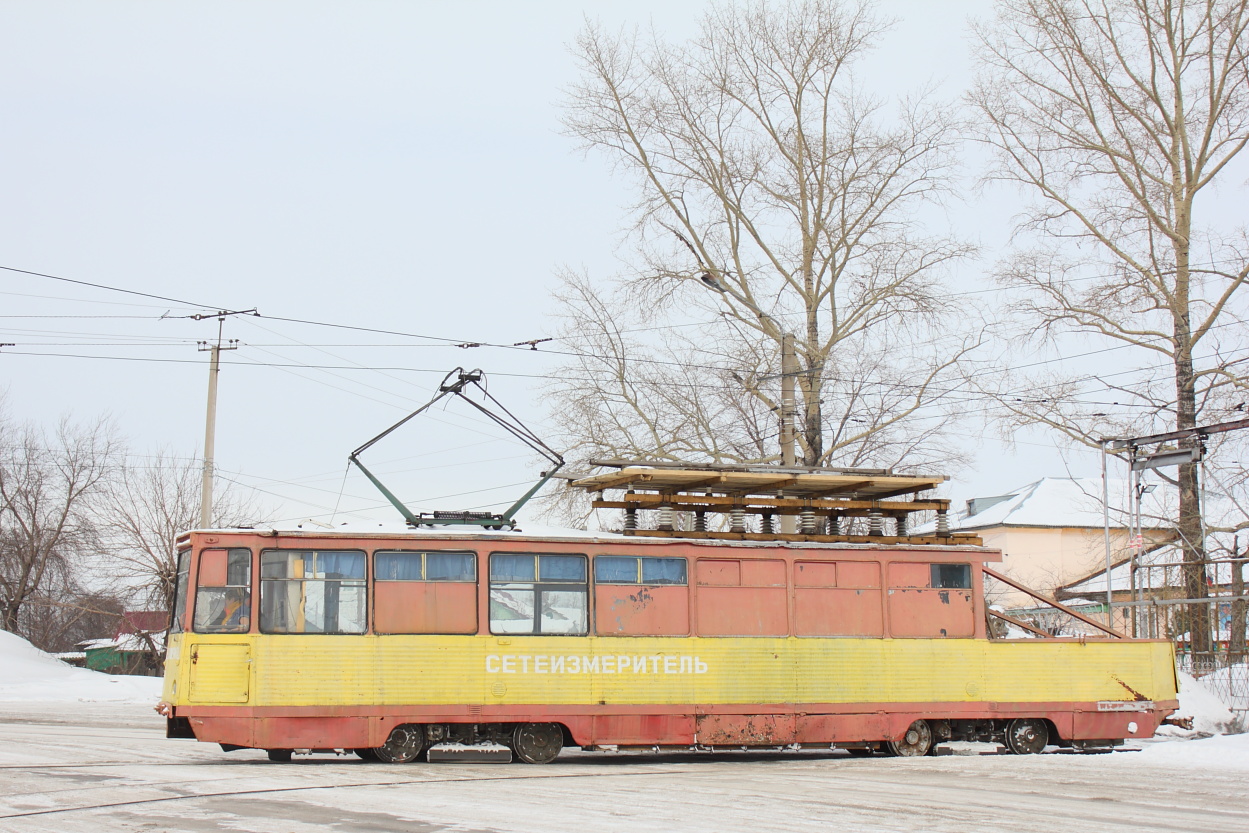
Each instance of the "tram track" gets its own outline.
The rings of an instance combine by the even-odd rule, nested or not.
[[[684,774],[684,770],[648,770],[637,772],[560,773],[524,775],[409,779],[398,781],[374,781],[345,784],[339,783],[291,786],[164,796],[151,798],[25,811],[16,813],[0,813],[1,820],[110,809],[167,802],[313,791],[318,790],[349,789],[437,784],[493,782],[598,778],[640,777]],[[170,784],[145,784],[132,784],[133,788],[153,788]]]
[[[62,806],[0,812],[0,830],[21,830],[21,819],[64,818],[65,830],[78,830],[92,822],[68,820],[81,814],[121,812],[145,813],[142,808],[186,802],[207,802],[212,812],[229,812],[231,800],[273,800],[279,808],[283,795],[318,806],[350,807],[375,800],[351,791],[385,788],[414,789],[408,808],[420,805],[419,795],[441,795],[440,784],[464,798],[492,794],[547,796],[546,800],[579,802],[573,796],[630,794],[653,789],[608,784],[604,779],[654,779],[656,785],[683,780],[683,812],[710,819],[722,810],[726,796],[751,812],[766,812],[766,808],[801,807],[807,820],[850,815],[861,824],[847,829],[895,830],[900,816],[922,809],[925,829],[1006,829],[984,827],[989,818],[1027,833],[1067,826],[1094,831],[1144,830],[1150,833],[1186,829],[1198,817],[1209,831],[1245,830],[1249,813],[1212,806],[1200,794],[1178,793],[1161,802],[1151,789],[1127,789],[1122,778],[1102,790],[1081,775],[1090,772],[1086,767],[1038,767],[1040,757],[1010,760],[1027,768],[1012,775],[963,759],[968,766],[951,759],[916,762],[880,759],[872,761],[843,760],[844,766],[830,766],[827,760],[778,759],[784,770],[758,769],[755,762],[725,759],[704,762],[713,766],[665,765],[661,762],[618,761],[626,766],[603,767],[604,760],[566,772],[524,767],[521,771],[445,773],[420,772],[406,778],[398,766],[375,772],[376,776],[335,782],[334,777],[369,774],[361,770],[345,771],[342,766],[373,768],[377,765],[330,761],[320,773],[320,767],[274,766],[264,761],[211,762],[236,769],[236,779],[255,778],[259,769],[275,778],[304,777],[314,782],[245,786],[228,784],[229,778],[198,780],[196,793],[150,794],[188,786],[187,780],[100,785],[114,795]],[[77,767],[91,769],[185,767],[179,762],[144,763],[104,761]],[[65,771],[75,765],[47,764],[27,769]],[[759,785],[738,793],[740,775]],[[533,791],[506,785],[533,781]],[[1049,820],[1043,828],[1036,823],[1042,814]],[[500,786],[472,790],[478,784]]]
[[[321,791],[351,791],[355,789],[523,782],[585,782],[593,779],[709,776],[715,778],[729,775],[723,767],[696,769],[685,766],[638,769],[628,771],[617,768],[594,772],[525,772],[505,774],[472,773],[465,776],[361,779],[350,783],[322,782],[239,789],[231,789],[87,803],[0,814],[0,822],[25,818],[61,816],[159,804],[268,796],[276,797]],[[1048,806],[1054,797],[1042,788],[994,786],[992,798],[979,796],[979,788],[955,786],[946,780],[950,773],[909,767],[905,781],[914,798],[924,797],[926,816],[933,821],[958,822],[969,814],[991,814],[1009,806],[1011,813],[1023,813],[1033,806]],[[827,791],[835,787],[839,797],[834,805],[841,812],[858,812],[871,817],[897,802],[898,781],[875,769],[855,776],[864,763],[852,762],[852,771],[830,772],[825,769],[804,768],[787,776],[791,802],[799,802],[821,795],[823,804],[833,800]],[[1133,828],[1148,831],[1175,831],[1175,818],[1199,809],[1187,802],[1160,807],[1145,797],[1106,796],[1067,793],[1063,798],[1068,810],[1057,816],[1097,823],[1112,828],[1127,814],[1134,819]],[[1211,829],[1236,829],[1249,819],[1249,813],[1202,806],[1201,813],[1229,825]],[[157,789],[181,786],[186,782],[129,783],[114,788]],[[760,802],[779,797],[770,790],[756,795]],[[1064,786],[1078,786],[1079,781],[1051,784],[1065,794]],[[106,762],[93,768],[136,765]],[[72,768],[49,763],[41,769]],[[1160,812],[1163,817],[1154,822],[1147,814]]]

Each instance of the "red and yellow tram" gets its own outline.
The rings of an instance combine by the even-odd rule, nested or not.
[[[985,563],[1000,561],[1000,553],[973,544],[922,539],[797,535],[783,541],[742,534],[684,538],[662,531],[622,534],[447,528],[360,531],[296,529],[191,531],[180,542],[177,606],[169,642],[162,708],[172,736],[268,751],[278,761],[297,751],[356,750],[363,756],[401,763],[442,744],[505,746],[527,763],[550,762],[565,745],[588,749],[819,746],[920,756],[945,740],[997,740],[1016,753],[1033,753],[1050,744],[1085,747],[1149,737],[1178,703],[1172,646],[1164,641],[1113,639],[996,639],[989,634],[984,597]]]

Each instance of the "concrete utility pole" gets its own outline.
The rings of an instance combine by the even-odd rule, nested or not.
[[[796,466],[795,429],[796,397],[796,375],[798,371],[792,334],[786,331],[782,336],[782,350],[781,365],[782,381],[781,422],[780,441],[783,467],[792,467]],[[795,534],[798,530],[798,518],[787,514],[781,516],[780,522],[781,532],[785,534]]]
[[[795,388],[796,382],[795,377],[798,371],[792,334],[785,332],[782,337],[782,355],[781,360],[782,390],[780,440],[783,467],[792,467],[796,466],[795,430],[796,392]]]
[[[224,320],[226,316],[240,313],[222,311],[215,315],[200,315],[192,316],[197,320],[216,317],[219,324],[219,332],[215,343],[198,342],[198,349],[202,352],[207,350],[211,353],[209,370],[207,406],[201,493],[199,528],[210,528],[212,521],[212,501],[214,468],[217,385],[221,351],[237,349],[238,339],[233,339],[223,345],[222,340]]]

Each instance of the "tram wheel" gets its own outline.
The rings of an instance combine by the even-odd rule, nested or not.
[[[408,763],[417,759],[424,750],[425,744],[425,732],[421,726],[412,724],[405,724],[395,728],[383,745],[370,750],[377,760],[387,763]]]
[[[266,751],[269,760],[273,762],[285,763],[292,761],[292,750],[288,749],[270,749]]]
[[[1049,733],[1047,724],[1043,719],[1027,718],[1018,718],[1011,721],[1006,729],[1005,738],[1006,745],[1009,751],[1015,754],[1033,754],[1040,753],[1049,742]]]
[[[563,729],[556,723],[525,723],[517,726],[514,732],[512,747],[518,758],[526,763],[537,764],[549,763],[557,757],[563,746]]]
[[[933,735],[930,725],[924,720],[917,720],[910,725],[902,738],[896,741],[888,741],[886,746],[890,754],[895,756],[912,757],[922,757],[928,754],[933,747]]]

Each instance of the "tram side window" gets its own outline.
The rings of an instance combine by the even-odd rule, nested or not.
[[[587,560],[584,555],[562,555],[495,553],[490,555],[490,625],[492,634],[539,634],[584,635],[588,630],[588,591]]]
[[[261,552],[261,594],[260,617],[261,631],[267,633],[299,633],[358,634],[366,631],[366,570],[364,553],[349,551],[316,551],[266,550]]]
[[[226,549],[206,549],[200,552],[194,613],[194,631],[198,633],[246,633],[251,627],[251,550],[244,548]]]
[[[185,631],[185,619],[188,596],[191,555],[191,549],[182,549],[177,552],[177,569],[175,583],[175,593],[171,617],[170,628],[170,633],[180,633]]]
[[[601,635],[644,635],[648,636],[685,635],[689,633],[689,597],[686,560],[682,558],[666,558],[642,556],[596,556],[594,560],[595,588],[595,632]]]
[[[931,564],[931,586],[935,588],[956,589],[968,589],[972,588],[970,564]]]
[[[477,632],[477,608],[476,553],[470,552],[377,551],[374,555],[374,632],[386,634],[471,634]]]

